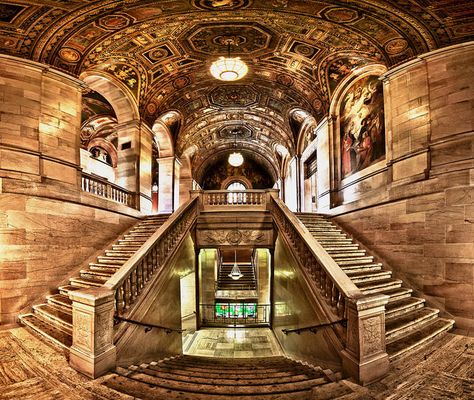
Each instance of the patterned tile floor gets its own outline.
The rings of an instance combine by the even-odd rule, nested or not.
[[[279,346],[272,332],[269,328],[211,328],[198,331],[184,343],[184,350],[185,354],[194,355],[233,358],[244,358],[276,356],[282,354]]]

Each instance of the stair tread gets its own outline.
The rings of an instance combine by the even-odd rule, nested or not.
[[[407,298],[403,298],[387,304],[386,307],[386,313],[392,313],[403,309],[412,306],[419,304],[424,304],[425,300],[420,298],[414,297],[409,297]]]
[[[54,307],[49,304],[40,304],[32,306],[36,313],[38,311],[49,316],[54,319],[58,320],[72,328],[72,312],[66,312]]]
[[[38,333],[60,346],[67,349],[72,345],[72,335],[52,325],[47,323],[39,318],[33,314],[27,314],[23,315],[20,315],[19,318],[22,323],[34,330]]]
[[[426,324],[419,329],[410,332],[406,335],[401,336],[386,346],[386,350],[389,355],[390,359],[393,359],[400,356],[405,353],[418,348],[423,344],[441,333],[449,331],[453,326],[455,320],[451,320],[440,318],[436,318],[436,319]]]
[[[428,317],[433,316],[438,314],[439,310],[427,307],[424,307],[399,316],[391,317],[393,318],[387,317],[386,320],[386,335],[390,335],[392,333],[421,321]]]

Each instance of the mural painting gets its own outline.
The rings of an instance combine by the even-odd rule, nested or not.
[[[384,121],[383,92],[382,83],[377,76],[367,76],[354,83],[344,96],[343,100],[340,107],[341,149],[341,165],[342,179],[356,172],[363,170],[385,156],[385,132]]]

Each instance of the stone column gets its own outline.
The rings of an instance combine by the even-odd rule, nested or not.
[[[117,184],[129,191],[136,193],[136,207],[144,212],[151,212],[151,188],[152,184],[151,179],[152,141],[152,132],[139,121],[130,121],[117,126],[118,142],[118,162],[117,167],[118,171]]]
[[[350,299],[347,305],[347,338],[346,347],[342,352],[344,372],[355,379],[361,384],[365,385],[375,381],[381,378],[387,374],[389,367],[389,360],[388,355],[385,350],[385,307],[389,297],[385,295],[376,295],[372,296],[365,296],[359,299]]]
[[[116,364],[116,348],[113,343],[114,292],[104,288],[95,288],[71,292],[70,297],[73,303],[73,342],[70,352],[70,363],[71,367],[89,377],[94,379],[115,368]]]
[[[175,159],[172,155],[171,157],[165,157],[157,159],[159,171],[158,173],[159,177],[158,188],[158,194],[159,198],[158,207],[158,213],[171,213],[173,210],[173,193],[174,189],[173,185],[174,167]]]

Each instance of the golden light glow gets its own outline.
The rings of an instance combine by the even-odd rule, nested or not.
[[[213,62],[210,68],[211,75],[217,79],[224,81],[235,81],[240,79],[246,75],[248,71],[247,65],[238,57],[219,57],[219,59]]]
[[[230,154],[228,158],[228,162],[231,166],[236,167],[237,167],[241,166],[244,160],[242,154],[238,152],[234,152]]]

